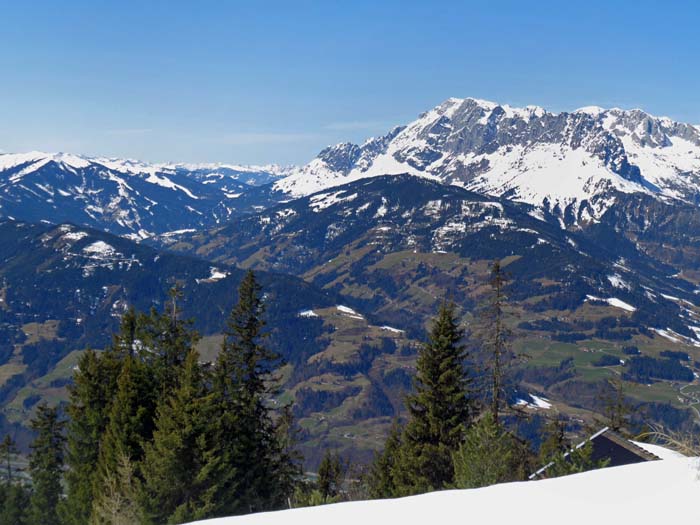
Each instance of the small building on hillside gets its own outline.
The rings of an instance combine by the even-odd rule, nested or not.
[[[605,427],[577,445],[576,449],[580,448],[590,442],[592,446],[591,461],[598,462],[608,459],[607,467],[619,466],[642,462],[659,460],[660,458],[652,453],[644,449],[610,429],[609,427]],[[550,462],[528,477],[531,480],[547,478],[547,469],[554,464]]]

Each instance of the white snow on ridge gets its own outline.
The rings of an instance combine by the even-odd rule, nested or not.
[[[210,275],[209,280],[214,281],[220,280],[226,278],[229,274],[230,273],[226,272],[214,267],[210,267]]]
[[[629,312],[635,312],[637,308],[619,299],[613,297],[609,298],[601,298],[591,295],[587,295],[587,300],[596,301],[600,301],[608,303],[611,306],[619,308]]]
[[[113,246],[103,241],[97,241],[84,247],[82,251],[96,258],[100,258],[111,257],[117,253]]]
[[[198,285],[200,282],[209,283],[215,282],[228,277],[229,273],[218,268],[212,266],[210,269],[210,273],[209,277],[202,279],[195,279]]]
[[[346,196],[344,190],[331,193],[325,193],[314,195],[310,198],[310,206],[314,212],[319,212],[327,208],[336,204],[353,201],[359,195],[355,193]]]
[[[625,179],[613,172],[599,159],[593,157],[582,148],[574,149],[556,144],[537,144],[533,147],[516,146],[508,150],[499,150],[494,153],[474,156],[464,160],[469,163],[488,162],[489,167],[487,171],[466,185],[467,189],[497,195],[513,192],[512,199],[540,206],[546,198],[552,207],[556,204],[565,207],[570,204],[589,199],[597,192],[612,188],[624,193],[649,192],[644,187]],[[597,203],[590,203],[594,208]]]
[[[183,234],[195,232],[197,230],[193,228],[186,228],[184,229],[174,230],[166,232],[160,235],[165,238],[172,237]]]
[[[317,315],[313,310],[309,309],[310,310],[306,310],[299,312],[298,316],[304,318],[311,318],[318,317],[318,313]]]
[[[336,305],[336,309],[347,317],[360,320],[364,320],[364,316],[351,308],[346,306],[340,305]]]
[[[574,113],[583,113],[594,116],[598,116],[606,111],[603,107],[591,105],[591,106],[582,107],[574,111]]]
[[[552,404],[545,398],[537,396],[533,394],[530,395],[533,400],[534,405],[538,407],[538,408],[549,409],[552,407]]]
[[[69,231],[62,236],[63,239],[73,241],[77,241],[82,239],[88,236],[89,235],[85,232],[81,231]]]
[[[691,345],[696,347],[700,347],[700,341],[693,339],[689,338],[678,333],[669,328],[665,329],[652,328],[652,330],[662,337],[672,342],[677,343],[683,343]],[[698,332],[693,327],[689,327],[697,336]]]
[[[501,484],[478,489],[441,491],[404,498],[368,501],[360,501],[195,522],[200,525],[328,525],[345,525],[372,524],[388,521],[405,525],[448,524],[465,522],[507,524],[532,525],[586,525],[607,523],[648,525],[700,523],[700,506],[695,504],[700,487],[698,479],[698,459],[677,457],[667,451],[661,455],[655,446],[654,453],[668,459],[603,469],[552,479]]]
[[[189,197],[195,200],[199,199],[191,191],[183,186],[176,184],[166,177],[156,175],[155,173],[151,173],[144,181],[161,186],[170,189],[175,190],[179,190],[186,194]]]

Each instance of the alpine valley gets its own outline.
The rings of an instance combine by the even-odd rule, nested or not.
[[[639,110],[589,108],[555,114],[538,107],[517,108],[469,98],[448,100],[411,122],[358,145],[346,143],[328,147],[307,165],[296,168],[163,164],[40,153],[0,155],[0,395],[3,426],[14,426],[20,434],[38,400],[63,401],[77,355],[88,346],[103,348],[127,304],[143,309],[162,306],[168,288],[177,283],[184,287],[184,314],[196,319],[203,359],[212,360],[243,269],[257,270],[273,306],[267,313],[272,345],[284,356],[283,387],[275,403],[293,402],[307,460],[314,465],[319,441],[365,460],[380,446],[393,418],[401,416],[402,397],[410,389],[417,348],[436,309],[445,298],[457,302],[466,327],[471,327],[484,298],[490,261],[500,259],[509,277],[508,291],[514,350],[524,357],[510,376],[510,401],[525,408],[535,425],[542,414],[560,412],[582,426],[604,413],[610,378],[622,378],[636,418],[682,429],[698,418],[700,357],[700,127],[656,117]],[[473,357],[480,358],[477,338],[469,338]]]

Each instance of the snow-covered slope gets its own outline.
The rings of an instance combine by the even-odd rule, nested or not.
[[[235,199],[256,185],[269,183],[289,170],[278,166],[254,167],[226,165],[189,165],[149,164],[128,159],[92,158],[62,153],[29,152],[20,154],[0,154],[0,216],[30,221],[69,222],[86,225],[137,238],[184,228],[211,226],[229,218],[238,205]]]
[[[645,179],[658,188],[663,194],[677,198],[693,200],[700,191],[700,131],[697,126],[676,122],[667,117],[655,117],[638,109],[626,111],[617,108],[606,110],[599,108],[581,108],[576,112],[589,114],[604,128],[617,136],[622,142],[630,162],[639,167]]]
[[[461,185],[471,190],[502,196],[536,205],[562,216],[569,214],[576,221],[597,218],[609,208],[619,193],[643,193],[692,201],[697,200],[700,177],[700,132],[696,127],[649,115],[639,110],[585,108],[569,113],[551,113],[540,107],[515,108],[473,98],[461,99],[452,98],[425,113],[407,126],[395,128],[384,137],[370,139],[360,146],[346,143],[327,148],[308,164],[275,183],[275,189],[294,196],[301,196],[361,178],[389,174],[408,173],[437,179],[445,183]]]
[[[685,458],[674,458],[663,460],[605,469],[554,479],[497,485],[481,489],[445,491],[401,499],[354,502],[198,522],[207,525],[351,525],[389,522],[410,525],[466,523],[484,523],[533,525],[624,524],[633,523],[638,525],[687,524],[700,522],[700,507],[696,504],[700,486],[697,460]]]

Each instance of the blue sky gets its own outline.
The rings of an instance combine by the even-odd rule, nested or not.
[[[588,105],[634,107],[700,124],[700,7],[697,2],[593,1],[584,2],[508,1],[455,2],[369,1],[280,2],[170,1],[82,1],[0,1],[0,151],[49,150],[163,161],[265,163],[300,163],[308,161],[324,146],[346,140],[360,141],[408,121],[447,98],[472,96],[515,105],[537,104],[558,112]]]

